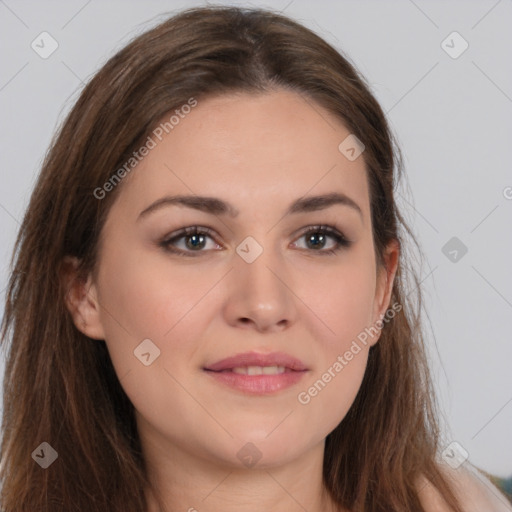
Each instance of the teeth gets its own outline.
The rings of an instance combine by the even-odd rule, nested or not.
[[[246,367],[236,367],[232,369],[232,373],[251,375],[263,375],[261,374],[270,375],[275,375],[280,374],[285,372],[285,367],[281,366],[267,366],[263,367],[259,366],[250,366]]]

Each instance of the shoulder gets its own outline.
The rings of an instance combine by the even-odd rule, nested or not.
[[[512,505],[499,489],[481,472],[468,462],[456,469],[453,469],[445,463],[440,463],[439,468],[452,486],[455,494],[459,500],[464,512],[512,512]],[[425,478],[421,478],[418,487],[420,500],[426,512],[453,512],[444,501],[435,487]]]

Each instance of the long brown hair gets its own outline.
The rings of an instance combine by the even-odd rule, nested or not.
[[[85,88],[51,144],[15,243],[2,326],[2,345],[7,348],[0,475],[2,481],[1,498],[3,512],[113,511],[140,512],[147,508],[144,491],[149,483],[131,404],[114,371],[104,341],[91,340],[76,328],[64,302],[66,292],[61,273],[65,255],[80,258],[79,276],[84,277],[96,269],[98,236],[112,204],[122,188],[122,181],[100,200],[95,194],[145,140],[164,115],[194,99],[236,92],[264,93],[281,88],[294,91],[336,115],[365,146],[364,158],[368,177],[374,245],[379,266],[383,264],[383,252],[389,242],[397,239],[403,245],[405,233],[418,245],[395,203],[395,188],[402,171],[400,153],[384,115],[366,83],[345,57],[312,31],[282,15],[266,10],[216,6],[187,9],[138,37],[107,61]],[[419,280],[401,252],[390,302],[403,305],[399,313],[383,326],[380,341],[371,348],[364,381],[347,415],[325,441],[324,485],[338,504],[355,512],[424,510],[419,501],[418,477],[423,476],[433,483],[447,502],[460,512],[457,500],[436,461],[440,434],[437,409],[427,366],[420,319],[422,304]],[[58,453],[58,461],[43,471],[30,455],[43,442],[48,442]],[[413,280],[413,300],[406,295],[407,269]]]

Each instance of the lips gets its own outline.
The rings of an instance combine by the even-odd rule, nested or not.
[[[223,359],[204,367],[205,371],[221,372],[237,370],[237,373],[241,373],[240,369],[248,369],[247,374],[254,375],[260,374],[254,368],[276,368],[279,373],[283,367],[285,372],[293,371],[302,372],[309,370],[304,363],[298,359],[288,354],[280,352],[276,352],[268,354],[262,354],[254,352],[247,352]]]
[[[248,352],[220,360],[203,368],[206,374],[215,381],[235,391],[248,395],[273,395],[298,384],[309,370],[302,361],[285,353],[277,352],[269,354],[262,354],[254,352]]]

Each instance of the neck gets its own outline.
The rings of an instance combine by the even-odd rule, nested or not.
[[[264,468],[247,468],[226,464],[216,464],[214,460],[208,460],[169,444],[162,450],[162,444],[148,439],[142,442],[152,488],[157,491],[148,491],[148,512],[170,512],[177,511],[200,512],[206,511],[239,512],[252,512],[256,510],[266,510],[274,512],[338,512],[342,509],[333,502],[323,484],[322,474],[324,443],[314,447],[296,459],[281,465],[270,465]]]

